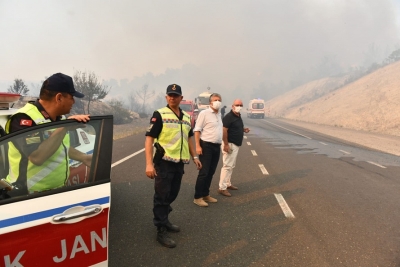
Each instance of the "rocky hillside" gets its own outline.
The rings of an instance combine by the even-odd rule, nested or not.
[[[400,112],[400,60],[377,70],[349,84],[342,86],[347,78],[347,76],[326,78],[308,83],[267,102],[267,107],[269,107],[269,116],[276,117],[283,117],[289,119],[346,128],[386,134],[400,136],[400,116],[398,115]]]

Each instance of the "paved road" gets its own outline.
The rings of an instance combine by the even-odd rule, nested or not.
[[[109,240],[110,266],[400,266],[400,232],[400,214],[398,210],[400,184],[398,176],[400,163],[399,157],[374,151],[271,119],[257,120],[244,118],[251,131],[240,150],[233,178],[234,184],[239,187],[239,191],[231,191],[233,196],[229,198],[217,195],[220,164],[211,186],[211,194],[219,199],[217,203],[203,209],[192,203],[197,173],[192,163],[186,167],[180,194],[173,205],[174,210],[171,214],[171,221],[181,226],[182,232],[173,235],[178,245],[175,249],[164,248],[156,242],[156,230],[152,223],[152,206],[153,182],[144,175],[143,133],[114,141],[112,180],[112,192]],[[120,161],[131,155],[129,159]]]

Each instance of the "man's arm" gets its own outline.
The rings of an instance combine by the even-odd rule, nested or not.
[[[205,116],[205,115],[204,111],[201,111],[198,116],[195,126],[193,130],[195,139],[196,151],[198,155],[202,155],[202,149],[200,144],[200,140],[201,132],[204,126]]]
[[[195,131],[194,133],[195,139],[196,148],[196,152],[198,155],[202,155],[202,148],[200,144],[200,137],[201,133],[199,131]]]
[[[63,127],[64,128],[59,128],[54,131],[48,139],[43,141],[36,150],[31,153],[28,157],[29,160],[34,164],[40,166],[54,154],[60,146],[67,132],[67,128]]]
[[[152,116],[150,120],[150,124],[146,132],[145,145],[146,172],[146,176],[150,178],[150,179],[154,179],[155,176],[157,176],[153,163],[153,150],[154,140],[158,137],[161,132],[163,127],[161,114],[157,111],[155,111]]]
[[[229,149],[228,136],[228,128],[224,127],[223,128],[223,136],[222,138],[224,146],[223,147],[223,151],[227,152],[228,153],[229,153]]]
[[[146,176],[150,178],[150,179],[154,179],[155,176],[157,176],[153,163],[153,146],[154,140],[155,138],[150,136],[146,136],[145,143],[145,150],[146,168]]]
[[[198,170],[202,168],[202,164],[201,163],[196,155],[196,152],[194,148],[193,139],[191,135],[188,139],[189,149],[190,154],[193,159],[193,160],[196,165]]]
[[[92,156],[94,155],[84,153],[78,150],[73,147],[70,147],[69,150],[69,156],[70,158],[81,162],[85,165],[89,167],[91,167]]]

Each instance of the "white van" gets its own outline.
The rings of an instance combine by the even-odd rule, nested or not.
[[[247,117],[252,118],[264,118],[265,114],[265,105],[264,100],[260,99],[253,99],[249,101],[249,105],[247,109]]]

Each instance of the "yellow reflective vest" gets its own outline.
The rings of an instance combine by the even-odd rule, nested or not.
[[[161,132],[158,137],[157,140],[162,147],[164,148],[165,152],[163,159],[167,161],[171,161],[177,163],[182,161],[184,163],[189,163],[190,159],[189,147],[188,140],[189,136],[189,132],[191,128],[190,117],[186,112],[182,111],[183,115],[182,120],[179,120],[173,111],[169,107],[165,107],[158,110],[161,115],[163,126]]]
[[[9,141],[9,147],[8,154],[10,169],[7,177],[7,181],[13,183],[17,181],[17,179],[21,182],[27,182],[27,188],[30,193],[38,191],[42,191],[56,188],[64,186],[65,183],[69,176],[69,158],[68,153],[70,145],[69,133],[67,132],[61,144],[54,154],[41,165],[38,166],[29,161],[26,156],[22,155],[13,143]],[[29,116],[37,125],[51,122],[51,120],[44,117],[35,105],[28,103],[15,114],[23,113]],[[6,133],[9,133],[11,117],[6,124]],[[39,138],[43,141],[44,135],[42,134]],[[61,119],[65,119],[64,115]]]

